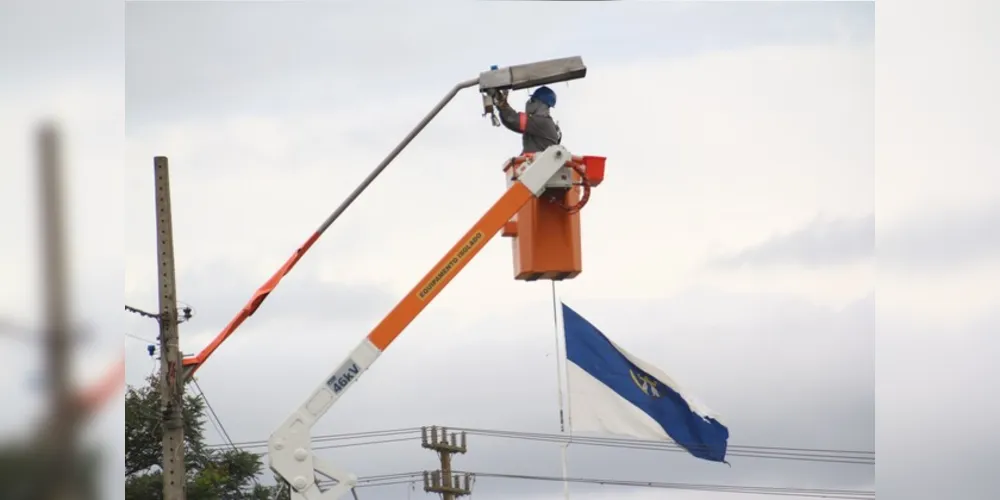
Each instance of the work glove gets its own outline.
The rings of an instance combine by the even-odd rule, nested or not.
[[[494,104],[499,107],[500,106],[506,105],[507,101],[508,91],[504,90],[494,92],[493,98]]]

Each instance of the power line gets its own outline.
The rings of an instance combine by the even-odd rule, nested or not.
[[[610,486],[622,486],[667,489],[737,493],[779,496],[794,496],[818,498],[857,499],[875,499],[875,491],[831,489],[822,489],[783,487],[765,487],[665,482],[620,480],[591,478],[567,478],[566,481],[577,483],[594,484]],[[548,476],[539,476],[477,472],[473,474],[479,477],[541,481],[564,481],[562,477]]]
[[[875,464],[875,451],[868,451],[746,445],[729,445],[727,455],[731,456],[811,462],[871,465]],[[323,435],[313,437],[314,450],[360,446],[407,441],[419,439],[420,428],[402,428],[380,431]],[[629,449],[656,451],[687,452],[676,443],[647,440],[584,436],[572,436],[572,443],[576,445],[596,446]],[[571,439],[568,435],[454,427],[458,431],[464,431],[471,435],[532,441],[566,443]],[[267,446],[267,441],[251,441],[234,444],[243,448],[262,448]]]
[[[731,456],[834,463],[857,464],[875,464],[875,455],[873,451],[839,450],[808,448],[796,448],[750,445],[729,445],[727,449],[727,456]],[[559,434],[531,433],[514,431],[501,431],[485,429],[466,429],[456,428],[456,430],[465,430],[469,433],[485,436],[520,439],[548,442],[567,443],[619,448],[656,451],[687,452],[679,444],[669,442],[620,438],[583,436],[570,436]]]
[[[311,442],[321,442],[364,438],[371,437],[382,437],[396,435],[414,434],[414,437],[418,437],[422,429],[418,427],[413,427],[371,431],[366,431],[346,433],[331,434],[314,436]],[[250,448],[267,447],[268,440],[255,440],[253,441],[234,442],[236,446],[244,448]],[[216,444],[207,446],[213,447],[217,447],[221,445]]]
[[[811,498],[822,498],[856,500],[870,500],[875,498],[875,491],[838,489],[752,486],[738,485],[708,484],[624,480],[578,477],[567,477],[566,481],[575,483],[627,487],[667,489],[778,496],[793,496]],[[413,483],[413,478],[421,476],[423,472],[412,472],[359,477],[357,488],[376,487]],[[563,477],[483,472],[466,472],[476,477],[515,480],[545,481],[560,482],[564,481]],[[325,481],[320,484],[325,486],[331,482]]]
[[[200,398],[204,401],[210,415],[215,420],[212,423],[220,434],[220,436],[224,438],[229,447],[235,450],[239,449],[233,444],[233,442],[214,409],[208,400],[204,392],[196,379],[192,378],[192,381],[199,394]]]
[[[811,452],[837,454],[866,455],[875,456],[875,451],[822,449],[814,448],[782,447],[751,445],[729,445],[726,449],[731,450],[737,449],[746,450],[779,451],[790,452]],[[553,438],[564,439],[567,437],[560,434],[536,433],[532,433],[521,431],[503,431],[487,429],[472,429],[454,428],[474,433],[487,435],[498,434],[511,434],[519,436],[529,436],[532,438]],[[648,440],[625,438],[597,438],[573,435],[573,443],[576,444],[578,439],[594,439],[617,442],[655,444],[661,442]]]
[[[125,332],[124,336],[134,339],[146,342],[152,344],[156,343],[156,341],[140,336],[126,332]]]
[[[133,313],[147,318],[154,319],[159,319],[159,314],[151,313],[125,304],[125,311]]]
[[[191,380],[199,394],[200,398],[204,401],[209,413],[209,419],[215,429],[225,440],[233,451],[241,451],[234,445],[230,436],[223,425],[221,420],[208,400],[205,393],[196,379],[192,376]],[[254,484],[259,486],[260,484],[256,475],[251,477]]]
[[[408,434],[419,434],[422,429],[418,427],[332,434],[313,436],[313,442],[322,442]],[[561,434],[539,433],[520,431],[512,431],[493,429],[454,427],[447,427],[451,429],[481,435],[499,437],[509,437],[525,439],[544,438],[566,439],[569,437]],[[730,445],[728,449],[748,449],[799,452],[811,452],[874,456],[874,451],[779,447],[752,445]],[[587,437],[585,438],[600,441],[606,441],[647,444],[663,444],[659,441],[621,438],[597,437]],[[267,440],[236,442],[237,446],[253,447],[260,446],[266,446]],[[584,436],[574,435],[572,440],[575,445],[579,439],[584,439]]]

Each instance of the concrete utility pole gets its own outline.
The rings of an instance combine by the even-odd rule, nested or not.
[[[451,465],[451,455],[457,453],[466,454],[466,434],[463,430],[460,435],[453,433],[449,436],[446,428],[441,428],[439,440],[438,427],[432,426],[429,433],[427,427],[422,427],[422,447],[436,451],[440,456],[441,469],[433,472],[424,471],[424,492],[441,493],[443,500],[454,500],[458,497],[471,495],[470,480],[471,474],[453,475]],[[464,487],[461,480],[464,476]]]
[[[71,334],[65,228],[62,186],[61,155],[58,132],[53,124],[43,124],[38,135],[39,159],[40,203],[42,238],[44,297],[47,324],[45,328],[49,391],[53,416],[43,439],[52,470],[57,471],[44,482],[43,489],[47,491],[40,498],[62,500],[83,498],[84,493],[80,486],[80,473],[78,461],[78,434],[79,414],[71,381],[70,350]]]
[[[184,454],[183,404],[184,380],[182,369],[182,356],[179,346],[178,317],[176,307],[176,291],[168,161],[167,157],[159,156],[154,158],[157,223],[157,241],[158,263],[160,346],[161,361],[160,374],[163,431],[162,444],[163,461],[162,466],[164,500],[186,500],[186,480]]]

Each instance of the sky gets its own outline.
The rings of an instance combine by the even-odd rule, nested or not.
[[[124,329],[129,384],[139,384],[156,366],[145,351],[157,328],[149,319],[111,312],[121,272],[126,305],[156,309],[152,157],[170,158],[179,300],[194,307],[195,317],[181,328],[182,350],[192,354],[208,343],[250,296],[447,90],[488,67],[580,54],[589,67],[587,79],[554,86],[560,101],[554,112],[571,152],[608,156],[608,176],[582,213],[584,274],[557,285],[557,295],[623,347],[660,367],[722,417],[734,444],[879,451],[879,489],[887,499],[996,498],[1000,485],[986,471],[1000,438],[990,425],[1000,414],[991,392],[1000,345],[990,334],[1000,325],[995,283],[1000,276],[1000,172],[983,166],[996,156],[996,60],[997,35],[988,35],[993,6],[923,9],[946,35],[911,46],[875,45],[875,9],[871,3],[482,3],[394,6],[393,11],[357,3],[266,3],[130,2],[125,9],[124,63],[120,34],[85,28],[114,11],[65,6],[54,30],[79,42],[56,56],[30,58],[0,43],[0,59],[28,69],[0,82],[5,124],[1,147],[16,164],[30,159],[22,125],[46,107],[58,107],[71,137],[73,219],[77,311],[90,336],[78,369],[87,378],[120,353],[117,334]],[[483,119],[478,94],[469,90],[459,95],[322,238],[261,308],[199,371],[198,381],[234,441],[264,440],[503,191],[502,161],[518,151],[519,137]],[[554,336],[549,285],[514,281],[509,241],[496,239],[435,301],[314,429],[314,435],[433,425],[559,432]],[[570,476],[673,482],[873,490],[875,467],[732,457],[732,468],[678,454],[573,446],[568,449]],[[469,471],[559,475],[558,445],[475,437],[460,464]],[[1,236],[3,275],[26,286],[0,290],[0,311],[14,322],[31,323],[37,286],[31,284],[33,220],[13,217]],[[415,441],[317,452],[363,476],[432,469],[435,457]],[[562,485],[480,479],[475,498],[559,499]],[[10,215],[32,201],[29,172],[10,172],[0,202]],[[573,497],[663,498],[662,491],[573,485]],[[24,364],[37,350],[21,345],[0,351],[9,365]],[[4,380],[4,392],[30,393],[31,371]],[[31,37],[35,23],[0,21],[3,34]],[[364,499],[401,498],[402,486],[363,489]],[[671,498],[716,500],[742,495],[672,491]],[[96,426],[120,429],[121,401]],[[878,67],[876,49],[908,54]],[[14,429],[23,419],[4,409],[0,424]],[[122,176],[123,205],[107,189]],[[16,4],[25,20],[38,8]]]
[[[435,8],[412,4],[367,30],[379,9],[357,5],[134,5],[127,8],[126,77],[126,298],[138,306],[155,304],[150,227],[150,158],[161,153],[170,156],[179,296],[198,314],[183,330],[182,347],[196,353],[451,85],[493,65],[581,54],[590,68],[585,80],[554,86],[560,97],[555,113],[572,152],[608,156],[608,177],[582,215],[585,271],[578,279],[557,285],[558,295],[626,347],[663,366],[728,420],[734,443],[867,450],[874,449],[873,154],[873,22],[871,5],[605,5],[469,4]],[[248,323],[199,372],[199,381],[234,441],[263,440],[504,189],[500,164],[519,146],[519,138],[483,119],[477,93],[461,93],[342,217]],[[435,425],[559,432],[550,287],[513,281],[509,241],[494,241],[313,430],[317,434]],[[664,457],[571,446],[570,469],[573,476],[872,490],[875,472],[871,466],[789,463],[734,458],[733,470],[682,456]],[[480,439],[462,463],[471,471],[559,475],[559,446]],[[374,445],[345,454],[319,451],[364,476],[430,468],[435,456],[408,441],[398,446]],[[480,480],[477,497],[560,493],[561,485]],[[155,367],[138,340],[130,348],[129,381],[139,381]],[[565,21],[542,31],[524,18],[558,15]],[[130,333],[149,337],[152,326],[141,318],[128,318]],[[393,498],[400,493],[387,486],[365,493]],[[492,29],[467,20],[492,18]]]

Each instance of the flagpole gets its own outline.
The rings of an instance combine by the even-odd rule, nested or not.
[[[563,386],[563,367],[561,363],[562,356],[560,350],[560,333],[558,317],[558,302],[556,292],[555,280],[551,280],[551,289],[554,333],[555,355],[556,368],[560,427],[560,433],[566,434],[566,425]],[[568,440],[561,445],[561,464],[564,495],[566,500],[570,498],[568,475],[567,450],[569,445]]]

